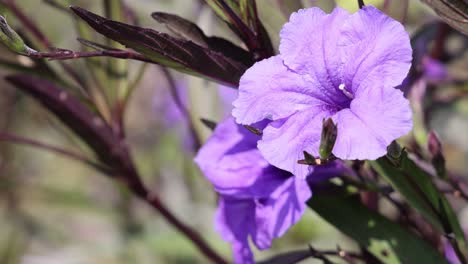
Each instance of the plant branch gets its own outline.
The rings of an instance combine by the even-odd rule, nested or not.
[[[144,185],[131,157],[129,148],[125,141],[118,136],[109,126],[82,104],[79,100],[72,96],[67,94],[60,88],[48,81],[27,75],[15,75],[5,78],[19,89],[29,94],[41,103],[56,116],[86,143],[94,151],[101,161],[112,169],[114,173],[109,176],[124,183],[134,195],[145,201],[157,211],[162,214],[167,221],[183,234],[209,259],[215,263],[223,264],[227,263],[216,251],[212,249],[199,233],[178,219],[162,202],[157,195],[149,191]]]
[[[98,57],[110,57],[122,59],[131,59],[140,61],[144,62],[155,63],[155,62],[138,53],[122,50],[108,50],[88,51],[78,52],[67,50],[61,49],[57,49],[57,51],[47,52],[32,52],[26,55],[29,57],[40,59],[44,58],[48,58],[52,60],[63,60],[83,58]]]
[[[323,251],[316,250],[313,246],[309,244],[309,251],[311,255],[312,258],[315,258],[320,260],[325,264],[332,264],[334,263],[330,261],[323,252]]]
[[[2,0],[2,2],[18,19],[23,25],[45,48],[50,49],[52,45],[48,38],[42,32],[35,24],[31,19],[26,16],[20,8],[16,5],[15,0]],[[68,65],[62,62],[60,62],[63,69],[70,75],[73,80],[86,90],[86,85],[82,79],[81,79],[76,71]]]
[[[3,141],[11,143],[15,143],[24,145],[28,145],[34,147],[52,152],[69,158],[78,161],[99,171],[106,174],[111,174],[110,168],[92,160],[78,153],[77,153],[57,147],[41,142],[31,139],[3,132],[0,132],[0,141]]]
[[[173,100],[177,107],[180,111],[186,120],[187,124],[188,124],[191,136],[193,139],[195,143],[194,147],[195,151],[199,149],[201,145],[201,143],[196,133],[196,131],[195,126],[192,119],[191,119],[189,111],[183,103],[177,88],[177,86],[173,77],[169,71],[166,67],[161,67],[161,71],[162,71],[169,84],[169,90]]]
[[[365,5],[364,0],[358,0],[358,4],[360,9],[362,9]]]

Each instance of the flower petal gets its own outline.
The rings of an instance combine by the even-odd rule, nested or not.
[[[322,97],[327,97],[326,103],[335,105],[341,105],[347,103],[348,99],[338,88],[342,81],[342,75],[343,63],[340,52],[338,50],[338,43],[340,36],[340,31],[342,26],[350,15],[347,11],[337,7],[332,13],[326,14],[318,8],[303,9],[292,14],[288,23],[286,23],[280,33],[281,41],[279,49],[284,62],[288,67],[302,75],[307,75],[309,79],[314,80],[316,88],[321,90]]]
[[[371,6],[367,6],[350,16],[342,28],[340,40],[341,52],[344,64],[344,82],[349,89],[354,93],[358,91],[360,86],[367,86],[371,84],[376,84],[394,87],[402,83],[410,68],[412,57],[412,51],[408,34],[399,22],[389,17],[376,8]]]
[[[308,175],[307,179],[308,183],[313,184],[315,184],[341,175],[346,173],[350,175],[354,174],[353,170],[352,170],[345,165],[344,162],[337,160],[338,161],[329,162],[322,165],[320,165],[314,166],[314,169],[312,173]]]
[[[385,155],[387,146],[394,140],[404,135],[410,131],[412,127],[412,120],[411,111],[408,100],[403,97],[403,93],[399,90],[387,87],[370,87],[360,92],[360,97],[354,99],[351,104],[350,109],[343,110],[335,114],[332,118],[337,125],[338,131],[337,139],[333,151],[334,155],[342,159],[358,159],[362,160],[367,159],[373,160]]]
[[[257,178],[263,174],[263,170],[270,166],[260,153],[256,147],[257,141],[260,137],[254,134],[243,127],[236,124],[232,117],[218,124],[213,134],[200,150],[195,158],[195,161],[209,181],[213,184],[217,191],[223,194],[231,194],[242,188],[247,188],[253,185]]]
[[[278,55],[256,63],[244,73],[240,81],[238,99],[233,103],[234,107],[232,114],[235,118],[237,123],[244,124],[251,124],[265,119],[274,120],[280,119],[288,116],[295,112],[316,104],[320,103],[320,100],[310,95],[315,86],[307,81],[301,76],[288,69],[283,63],[282,59]]]
[[[258,143],[258,147],[264,158],[271,164],[276,167],[290,172],[296,176],[304,178],[312,171],[309,166],[298,164],[298,160],[304,159],[303,150],[315,156],[318,156],[318,151],[323,118],[333,115],[330,111],[321,107],[315,107],[294,114],[287,118],[270,123],[263,131],[263,137]]]
[[[240,263],[245,264],[254,263],[253,255],[248,242],[248,236],[254,232],[255,228],[255,203],[251,200],[239,200],[221,196],[219,202],[215,217],[215,227],[224,239],[232,244],[233,252],[235,263]]]
[[[218,88],[218,93],[222,108],[223,113],[223,117],[228,118],[226,117],[230,117],[232,112],[233,106],[232,104],[238,96],[238,90],[231,87],[220,85]]]
[[[267,200],[258,202],[256,209],[256,232],[253,236],[254,242],[259,249],[265,249],[270,247],[273,239],[281,236],[293,225],[300,219],[303,214],[306,205],[306,201],[310,198],[312,194],[306,181],[297,177],[290,177],[280,186],[275,190]]]
[[[203,172],[205,176],[214,186],[217,192],[223,195],[230,195],[239,198],[256,198],[269,196],[270,193],[287,178],[292,175],[287,172],[279,169],[272,166],[265,160],[256,146],[260,137],[252,133],[242,126],[235,123],[232,117],[217,125],[213,134],[200,150],[195,158],[195,161]],[[256,126],[263,127],[262,123],[255,123]]]

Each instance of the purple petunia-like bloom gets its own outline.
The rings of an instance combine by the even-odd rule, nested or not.
[[[256,145],[260,137],[234,122],[232,117],[217,125],[213,134],[196,156],[195,161],[216,190],[220,194],[219,203],[215,218],[216,228],[225,240],[232,244],[235,263],[254,263],[252,251],[249,246],[249,236],[258,249],[269,248],[273,239],[285,233],[287,229],[298,221],[302,215],[306,206],[305,202],[311,197],[311,192],[306,180],[294,176],[290,173],[271,166],[262,156]],[[332,162],[330,165],[321,167],[315,171],[311,178],[323,180],[337,175],[342,171],[342,167]],[[267,123],[262,122],[254,125],[258,128],[263,128]]]
[[[323,118],[331,117],[338,127],[338,136],[332,153],[337,157],[343,159],[375,159],[385,154],[387,146],[395,139],[409,132],[412,128],[411,113],[408,101],[404,98],[402,92],[394,88],[401,83],[406,76],[411,64],[412,52],[408,35],[401,24],[387,16],[374,7],[367,6],[352,15],[337,6],[330,15],[317,8],[303,9],[291,15],[290,20],[281,31],[280,54],[256,63],[241,77],[239,89],[239,97],[234,103],[233,115],[239,124],[251,124],[266,119],[272,120],[263,131],[263,137],[258,143],[258,147],[264,158],[273,165],[303,178],[310,172],[308,167],[297,163],[303,156],[303,150],[317,157]]]

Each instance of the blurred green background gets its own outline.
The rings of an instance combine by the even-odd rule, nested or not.
[[[142,202],[134,198],[121,186],[93,170],[66,158],[37,149],[0,142],[0,263],[25,263],[29,264],[62,263],[207,263],[191,243],[165,222],[163,218]],[[165,114],[169,97],[167,80],[158,66],[149,65],[140,84],[133,94],[125,117],[126,129],[134,160],[147,185],[159,194],[177,216],[202,233],[209,243],[228,257],[231,249],[213,229],[213,217],[216,205],[216,197],[210,185],[192,163],[193,153],[188,152],[184,142],[183,119],[168,125]],[[5,83],[2,78],[0,82],[0,129],[69,149],[87,151],[80,142],[49,113],[33,100]],[[466,174],[468,169],[468,103],[466,98],[455,103],[434,108],[428,124],[442,135],[449,168],[460,174]],[[166,30],[149,16],[151,12],[162,11],[177,14],[197,23],[208,35],[218,35],[239,42],[207,7],[200,6],[199,1],[181,0],[127,0],[126,4],[135,11],[142,26]],[[308,243],[319,249],[335,249],[338,244],[343,248],[356,248],[351,242],[309,210],[299,224],[295,225],[285,236],[275,241],[272,250],[257,253],[257,260],[291,249],[305,249]],[[38,0],[22,0],[17,2],[51,40],[54,46],[76,50],[80,49],[74,23],[70,16]],[[218,95],[218,85],[198,78],[172,73],[188,95],[188,106],[202,138],[206,139],[210,132],[197,121],[201,117],[217,121],[222,118],[223,104]],[[407,16],[405,13],[405,0],[390,1],[388,15],[405,23],[410,34],[422,25],[437,19],[431,10],[418,1],[411,1]],[[258,0],[260,13],[276,48],[279,40],[278,33],[287,18],[277,5],[280,1]],[[5,62],[16,62],[28,65],[34,62],[26,58],[17,56],[0,47],[0,73],[2,77],[14,71],[8,68]],[[78,5],[102,14],[101,1],[96,0],[56,1],[66,5]],[[456,63],[450,73],[462,80],[468,80],[466,51],[465,56]],[[304,6],[318,5],[328,12],[335,6],[332,0],[318,1],[303,1]],[[89,74],[83,59],[67,62],[86,78]],[[354,0],[337,1],[340,6],[353,12],[358,8]],[[460,204],[455,203],[463,223],[468,224],[468,211]],[[3,11],[13,28],[21,32],[21,26],[10,13]],[[130,62],[130,77],[136,76],[140,63]],[[381,7],[384,1],[365,1]],[[47,62],[58,70],[57,62]],[[316,263],[313,259],[303,263]],[[393,213],[388,206],[388,216]]]

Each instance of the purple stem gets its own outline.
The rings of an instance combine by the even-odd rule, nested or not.
[[[72,159],[81,162],[98,170],[104,173],[110,173],[110,169],[107,167],[97,162],[91,160],[85,156],[74,152],[57,147],[41,142],[32,139],[26,138],[8,133],[0,132],[0,141],[2,141],[26,145],[46,150]]]
[[[201,147],[201,143],[196,133],[195,125],[194,124],[190,116],[190,114],[188,110],[184,104],[183,103],[177,90],[177,86],[174,79],[169,71],[166,67],[161,67],[161,70],[166,78],[169,84],[169,88],[170,94],[175,104],[186,120],[187,123],[189,127],[191,137],[193,138],[194,145],[194,149],[197,150]]]
[[[360,9],[361,9],[365,6],[364,1],[365,0],[358,0],[358,4]]]

